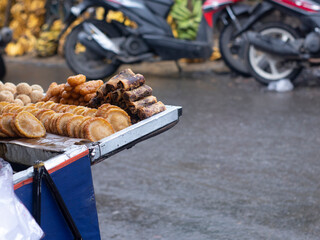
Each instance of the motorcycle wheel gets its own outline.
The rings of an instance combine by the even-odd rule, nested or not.
[[[302,67],[295,62],[290,63],[286,60],[278,56],[272,55],[258,50],[253,46],[248,44],[247,49],[245,55],[246,62],[250,73],[259,83],[266,85],[274,81],[277,81],[281,79],[289,79],[292,81],[294,81],[301,71]],[[263,35],[267,35],[281,39],[286,42],[287,41],[292,41],[299,38],[300,34],[293,28],[286,24],[279,22],[273,23],[267,23],[260,27],[257,31]]]
[[[2,56],[0,54],[0,80],[4,80],[3,79],[6,73],[6,69],[4,61]]]
[[[220,34],[219,41],[219,48],[222,58],[228,67],[233,71],[245,77],[251,76],[245,62],[244,57],[244,53],[246,42],[242,34],[234,39],[232,35],[236,30],[236,28],[230,20],[229,24],[224,26]],[[241,16],[237,16],[240,23],[245,19],[249,18],[246,14]]]
[[[65,55],[66,61],[68,65],[74,73],[79,74],[83,74],[89,79],[103,79],[113,74],[119,67],[121,63],[117,60],[112,59],[108,59],[105,57],[98,56],[80,43],[78,40],[78,36],[81,31],[83,31],[83,23],[81,23],[72,30],[68,36],[65,43]],[[96,19],[85,20],[91,23],[110,38],[119,37],[122,35],[116,28],[104,21],[94,20]]]

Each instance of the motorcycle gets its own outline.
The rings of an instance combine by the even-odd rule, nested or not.
[[[320,2],[309,0],[290,1],[284,0],[266,0],[266,1],[298,21],[297,27],[281,22],[276,22],[264,24],[255,31],[247,31],[247,37],[248,43],[245,53],[245,58],[250,74],[260,83],[265,84],[282,79],[289,79],[293,82],[304,67],[315,66],[320,66]]]
[[[204,59],[209,59],[212,53],[213,39],[213,17],[236,22],[237,20],[236,16],[242,14],[250,8],[242,7],[228,7],[240,0],[222,0],[218,5],[216,0],[205,0],[202,5],[203,15],[198,29],[196,41],[178,39],[173,36],[172,29],[166,20],[174,1],[170,0],[106,0],[102,1],[98,0],[84,0],[83,2],[71,8],[68,16],[65,22],[65,28],[61,34],[82,14],[92,7],[103,7],[106,15],[110,10],[119,11],[137,24],[137,28],[133,28],[126,26],[122,23],[115,21],[108,22],[91,19],[86,20],[74,28],[67,37],[65,44],[65,55],[66,61],[70,68],[76,73],[81,73],[86,75],[90,79],[104,78],[114,73],[121,64],[131,64],[146,61],[177,60],[183,58],[195,59],[199,58]],[[226,11],[221,11],[222,8],[226,8]],[[85,47],[81,49],[81,45]]]
[[[5,27],[0,30],[0,79],[2,80],[6,73],[6,68],[5,63],[2,56],[2,52],[6,45],[11,41],[12,37],[12,30],[6,27]]]

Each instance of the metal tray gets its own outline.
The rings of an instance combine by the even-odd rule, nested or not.
[[[10,163],[18,165],[31,166],[38,160],[44,161],[62,154],[64,154],[84,146],[89,150],[92,163],[93,164],[97,163],[115,154],[120,151],[133,146],[137,143],[161,133],[171,128],[178,122],[179,118],[182,114],[182,108],[180,107],[166,105],[167,110],[135,124],[112,135],[99,141],[94,143],[80,139],[69,138],[52,134],[47,134],[46,138],[34,139],[5,139],[0,141],[0,156]]]
[[[179,118],[182,114],[182,107],[172,106],[166,105],[166,111],[162,112],[142,121],[137,123],[95,143],[94,143],[89,147],[91,158],[92,164],[97,163],[125,149],[130,148],[139,142],[143,141],[149,138],[159,134],[169,129],[178,123]]]

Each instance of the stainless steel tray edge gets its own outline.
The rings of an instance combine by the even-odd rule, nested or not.
[[[178,121],[183,107],[166,105],[166,110],[151,117],[135,124],[95,143],[90,147],[92,164],[96,163],[109,153],[110,153],[137,140],[138,139],[143,137],[170,124]]]

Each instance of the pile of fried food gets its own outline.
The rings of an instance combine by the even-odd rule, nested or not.
[[[130,69],[125,69],[105,83],[97,90],[96,96],[92,98],[88,105],[90,107],[95,108],[99,106],[104,103],[107,103],[118,106],[125,110],[130,116],[133,124],[134,123],[147,118],[155,114],[166,110],[165,105],[161,101],[157,101],[156,97],[152,95],[152,88],[145,84],[145,80],[144,76],[140,74],[136,74]]]
[[[64,104],[84,106],[88,104],[91,99],[96,96],[96,92],[103,83],[103,80],[98,80],[86,81],[86,76],[79,74],[80,75],[70,76],[67,80],[67,84],[59,84],[59,85],[55,82],[51,83],[47,91],[43,101],[52,101],[56,103],[60,103]]]
[[[119,107],[108,104],[104,104],[97,109],[93,109],[82,106],[68,105],[57,103],[51,101],[45,102],[42,101],[37,103],[22,107],[12,103],[0,102],[0,111],[1,115],[0,122],[1,137],[15,137],[19,136],[24,137],[41,137],[45,135],[46,131],[51,133],[76,138],[80,138],[87,139],[91,141],[97,141],[131,125],[130,118],[126,112]],[[2,125],[6,127],[1,128]]]
[[[23,82],[16,85],[10,82],[2,83],[0,80],[0,101],[8,102],[11,103],[15,103],[21,106],[24,106],[30,103],[35,103],[39,101],[43,98],[43,94],[44,90],[43,89],[40,85],[36,84],[30,86],[28,83]]]

